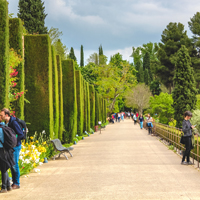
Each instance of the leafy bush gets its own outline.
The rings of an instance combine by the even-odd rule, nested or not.
[[[192,115],[193,113],[193,115],[191,119],[192,120],[190,120],[193,125],[196,125],[196,127],[195,127],[198,131],[200,134],[200,110],[199,109],[194,111],[193,111]]]

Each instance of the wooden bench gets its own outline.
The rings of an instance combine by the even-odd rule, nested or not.
[[[68,158],[65,154],[65,152],[69,153],[72,158],[73,156],[70,151],[71,151],[75,148],[71,147],[67,148],[63,146],[62,145],[60,140],[59,139],[55,139],[50,141],[53,143],[55,151],[59,151],[60,153],[57,154],[53,157],[54,161],[57,156],[60,157],[62,155],[64,155],[67,160],[68,160]]]

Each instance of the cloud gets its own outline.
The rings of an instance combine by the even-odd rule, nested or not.
[[[63,32],[62,41],[68,48],[73,47],[77,50],[77,55],[82,44],[84,47],[85,53],[85,57],[98,50],[99,45],[102,44],[105,53],[107,53],[108,57],[115,52],[119,51],[128,59],[129,49],[133,46],[138,46],[145,43],[152,42],[160,42],[162,32],[170,22],[180,22],[185,25],[185,28],[190,36],[192,35],[188,27],[188,22],[193,15],[198,11],[200,11],[200,0],[140,0],[100,0],[50,0],[45,0],[45,11],[48,15],[46,19],[46,24],[49,28],[52,26]],[[9,6],[10,12],[17,13],[17,9],[18,1],[14,0],[9,0]]]

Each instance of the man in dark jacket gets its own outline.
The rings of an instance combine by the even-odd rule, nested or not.
[[[20,187],[20,173],[19,166],[18,164],[21,147],[21,140],[23,139],[24,135],[22,130],[20,126],[16,120],[16,118],[12,116],[10,116],[10,112],[9,109],[5,108],[3,110],[2,108],[0,115],[7,125],[14,130],[17,136],[17,145],[18,146],[14,147],[14,159],[15,165],[11,168],[13,184],[12,187],[12,189],[19,189]]]

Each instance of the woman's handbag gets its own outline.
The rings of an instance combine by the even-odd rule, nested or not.
[[[185,144],[185,137],[184,139],[182,132],[181,134],[180,143],[183,144]]]

